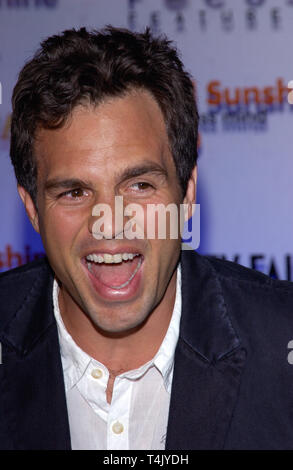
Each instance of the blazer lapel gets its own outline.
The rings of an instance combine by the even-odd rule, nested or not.
[[[195,253],[182,252],[182,313],[179,338],[175,354],[174,370],[166,444],[166,449],[178,450],[201,449],[220,449],[224,447],[226,434],[229,428],[239,389],[241,374],[245,360],[245,353],[229,319],[219,279],[213,268],[207,259],[202,258]]]
[[[53,275],[47,268],[42,270],[41,274],[34,282],[25,301],[15,314],[6,327],[1,339],[2,345],[2,362],[1,369],[3,389],[1,398],[7,422],[7,432],[10,437],[6,439],[9,444],[6,448],[21,449],[70,449],[70,439],[68,419],[57,328],[53,312],[52,299],[52,289]]]

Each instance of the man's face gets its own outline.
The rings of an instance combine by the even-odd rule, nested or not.
[[[35,151],[38,167],[38,213],[30,213],[30,218],[41,235],[49,261],[61,285],[63,304],[80,315],[86,314],[97,327],[106,332],[125,332],[137,327],[159,306],[168,308],[168,298],[172,284],[174,289],[176,278],[176,266],[179,258],[181,242],[179,233],[178,239],[146,239],[147,204],[180,204],[182,200],[174,163],[168,145],[168,138],[162,114],[156,102],[147,92],[137,91],[122,97],[110,99],[96,107],[86,106],[77,106],[67,124],[58,130],[41,130],[36,138]],[[143,210],[145,238],[141,239],[128,239],[114,221],[115,196],[123,196],[124,207],[131,203],[140,204]],[[107,237],[97,239],[93,234],[93,227],[97,218],[91,214],[96,204],[109,204],[114,218],[107,219],[103,227]]]

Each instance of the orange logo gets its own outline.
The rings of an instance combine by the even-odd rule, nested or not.
[[[286,96],[289,99],[288,91],[290,91],[284,82],[282,78],[278,78],[274,86],[268,86],[260,87],[256,86],[244,87],[237,87],[233,88],[227,87],[223,87],[220,81],[217,80],[211,81],[207,84],[207,104],[216,106],[222,104],[229,105],[247,105],[251,103],[268,105],[277,104],[282,104]],[[291,91],[292,95],[292,105],[293,103],[293,91]],[[293,80],[292,84],[291,88],[293,88]]]

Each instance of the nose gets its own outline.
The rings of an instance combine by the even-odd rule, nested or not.
[[[97,202],[92,208],[91,215],[89,219],[89,231],[94,238],[99,240],[104,239],[122,239],[124,230],[124,212],[123,197],[116,195],[106,200],[104,197],[103,202]]]

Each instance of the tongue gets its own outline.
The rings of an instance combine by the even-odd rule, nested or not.
[[[103,263],[101,264],[95,263],[91,263],[91,273],[101,282],[109,287],[116,287],[120,286],[129,280],[137,267],[140,257],[136,256],[133,260],[124,261],[118,264],[107,264]]]

